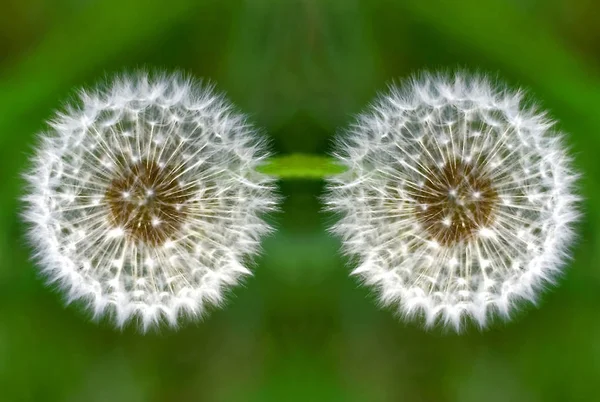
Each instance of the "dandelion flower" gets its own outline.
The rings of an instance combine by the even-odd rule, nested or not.
[[[270,230],[261,217],[262,213],[272,210],[276,203],[272,179],[254,170],[266,157],[263,143],[242,115],[236,113],[225,99],[214,91],[180,75],[151,76],[140,72],[130,76],[122,76],[103,87],[79,93],[78,104],[69,106],[52,120],[49,130],[40,135],[40,142],[26,177],[28,184],[24,217],[29,223],[29,235],[41,268],[46,277],[66,293],[68,302],[80,299],[86,302],[95,317],[110,316],[119,327],[133,319],[145,330],[164,321],[175,327],[182,318],[202,316],[208,305],[218,305],[224,300],[224,291],[249,274],[248,259],[258,251],[260,237]]]
[[[578,217],[575,184],[577,178],[560,133],[553,129],[553,122],[534,108],[525,106],[522,93],[494,86],[485,77],[460,74],[453,76],[425,74],[409,82],[405,88],[392,87],[389,93],[380,97],[338,141],[336,156],[349,170],[328,180],[327,209],[340,213],[341,219],[331,230],[342,238],[344,251],[358,262],[353,273],[377,290],[382,304],[394,306],[403,317],[423,319],[426,327],[439,323],[458,331],[468,318],[483,328],[495,313],[507,319],[519,300],[535,301],[540,289],[558,277],[568,256],[573,237],[573,224]]]

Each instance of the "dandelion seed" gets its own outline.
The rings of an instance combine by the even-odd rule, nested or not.
[[[516,301],[524,299],[534,301],[541,288],[560,274],[573,238],[573,224],[578,217],[577,204],[579,198],[574,188],[577,177],[560,134],[552,129],[553,123],[544,114],[523,106],[523,93],[495,87],[483,77],[458,74],[453,77],[426,74],[409,82],[406,89],[392,87],[390,93],[379,98],[368,113],[363,114],[345,136],[339,140],[336,155],[348,168],[347,172],[329,179],[326,203],[329,210],[341,213],[342,218],[331,230],[342,238],[345,252],[360,261],[353,272],[378,290],[382,304],[396,306],[400,314],[408,318],[423,317],[426,326],[441,323],[458,331],[468,316],[481,327],[485,327],[494,311],[507,319]]]
[[[29,234],[43,273],[66,292],[68,301],[84,299],[96,317],[111,315],[119,328],[135,317],[144,331],[164,320],[175,327],[185,315],[191,318],[203,315],[207,306],[222,304],[225,290],[250,273],[246,265],[247,259],[258,251],[260,238],[270,230],[259,215],[273,209],[276,203],[271,179],[254,169],[266,156],[264,145],[242,115],[237,114],[222,96],[180,75],[149,76],[143,73],[120,77],[105,88],[80,92],[80,106],[69,106],[50,123],[50,131],[43,133],[30,170],[27,174],[28,188],[24,218],[30,223]]]

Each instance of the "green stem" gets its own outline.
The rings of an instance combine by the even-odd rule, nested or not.
[[[341,165],[333,158],[324,156],[305,154],[290,154],[271,158],[264,164],[257,169],[261,172],[282,179],[322,179],[329,176],[341,173],[345,171],[345,167]]]

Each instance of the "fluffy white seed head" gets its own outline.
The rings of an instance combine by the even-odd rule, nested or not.
[[[135,317],[143,331],[163,320],[175,327],[183,316],[201,316],[208,306],[223,302],[225,289],[236,284],[242,276],[249,274],[248,259],[258,251],[260,237],[270,230],[259,215],[274,208],[276,203],[272,180],[254,169],[266,156],[264,145],[242,115],[236,113],[225,99],[210,88],[179,75],[150,76],[140,72],[133,75],[118,77],[104,87],[81,92],[77,104],[69,106],[50,123],[50,129],[42,134],[26,179],[28,184],[24,217],[29,223],[29,235],[41,267],[47,278],[65,291],[69,301],[84,299],[96,317],[110,315],[119,327]]]
[[[517,300],[535,300],[540,288],[556,279],[562,268],[573,238],[573,224],[578,216],[574,185],[577,178],[560,133],[553,130],[553,123],[544,114],[523,105],[523,93],[493,86],[485,77],[460,74],[453,76],[423,74],[402,88],[392,87],[389,93],[381,96],[337,142],[336,157],[348,168],[347,172],[329,179],[326,201],[328,209],[341,213],[341,219],[331,230],[342,238],[344,251],[357,259],[359,265],[352,271],[379,292],[381,304],[395,306],[400,314],[408,318],[422,317],[427,327],[439,322],[458,331],[468,316],[481,327],[487,326],[492,312],[507,318]]]

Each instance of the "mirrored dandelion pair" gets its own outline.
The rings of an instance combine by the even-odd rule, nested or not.
[[[541,287],[554,281],[561,272],[573,238],[573,224],[578,216],[575,172],[561,135],[544,114],[523,105],[523,94],[492,86],[484,77],[459,74],[452,76],[424,74],[380,97],[337,141],[335,156],[347,171],[327,179],[326,209],[341,214],[332,231],[342,239],[344,251],[359,262],[352,273],[377,290],[382,305],[393,306],[405,317],[422,317],[427,327],[439,322],[458,331],[468,318],[483,328],[495,312],[506,318],[520,299],[534,301]],[[164,321],[174,327],[184,318],[201,316],[209,305],[222,304],[225,290],[249,274],[248,259],[258,252],[260,239],[271,230],[261,217],[277,207],[274,179],[256,170],[267,158],[266,145],[255,130],[219,93],[180,75],[151,76],[141,73],[118,78],[104,88],[80,92],[80,104],[59,113],[42,136],[29,171],[25,215],[38,262],[49,281],[57,284],[66,292],[68,301],[86,300],[95,317],[110,315],[118,327],[135,318],[143,331]]]

